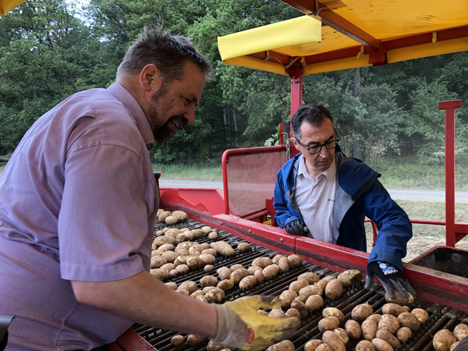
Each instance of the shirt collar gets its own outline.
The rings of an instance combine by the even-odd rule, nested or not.
[[[110,93],[116,97],[125,107],[129,111],[131,116],[135,122],[138,129],[146,145],[150,148],[155,141],[149,122],[144,112],[139,104],[136,99],[132,96],[130,92],[123,87],[120,83],[115,82],[110,86],[107,89]]]
[[[332,162],[330,167],[326,170],[321,173],[317,176],[317,181],[322,175],[326,177],[328,181],[333,181],[334,177],[335,177],[336,169],[335,162]],[[302,176],[308,179],[312,179],[310,175],[308,173],[305,164],[305,160],[303,156],[303,154],[302,153],[299,160],[298,175]]]

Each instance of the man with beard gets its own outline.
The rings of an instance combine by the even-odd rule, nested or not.
[[[154,222],[159,203],[158,192],[148,151],[154,142],[168,140],[180,129],[195,122],[195,108],[200,100],[206,77],[211,71],[210,65],[186,38],[169,34],[157,28],[147,30],[129,49],[118,69],[116,82],[106,89],[93,89],[75,94],[60,103],[36,121],[23,138],[8,163],[0,180],[0,315],[16,317],[10,323],[7,350],[91,350],[113,342],[135,322],[167,329],[209,337],[223,344],[244,349],[261,349],[294,331],[300,322],[296,319],[277,319],[261,315],[257,312],[259,308],[271,308],[279,304],[266,297],[250,297],[220,305],[207,304],[175,292],[149,274]]]
[[[406,254],[406,246],[412,235],[412,225],[405,211],[393,201],[387,191],[378,180],[380,175],[360,160],[346,157],[338,144],[339,139],[335,130],[332,117],[328,109],[321,105],[317,106],[310,104],[300,107],[291,119],[292,141],[294,145],[301,153],[289,160],[278,172],[274,195],[275,218],[279,226],[291,235],[300,235],[366,252],[366,236],[364,222],[366,216],[375,222],[379,230],[376,243],[369,256],[366,283],[366,287],[370,286],[375,275],[380,280],[390,298],[395,298],[395,290],[410,299],[408,293],[416,294],[403,275],[402,259]]]

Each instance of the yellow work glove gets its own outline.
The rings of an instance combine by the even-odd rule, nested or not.
[[[280,308],[281,302],[276,298],[272,296],[248,296],[220,305],[214,305],[217,311],[218,323],[217,336],[212,340],[230,348],[237,348],[241,350],[261,350],[278,341],[290,338],[300,326],[300,320],[297,318],[275,318],[259,313],[258,310],[263,308],[268,309]]]

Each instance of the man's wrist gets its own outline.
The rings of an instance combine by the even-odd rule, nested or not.
[[[215,307],[217,314],[217,329],[216,336],[213,341],[229,347],[239,348],[243,346],[247,341],[249,336],[249,332],[247,326],[243,322],[239,316],[229,307],[225,305],[212,305]]]

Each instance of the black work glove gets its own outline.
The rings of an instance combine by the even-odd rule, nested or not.
[[[386,262],[374,261],[369,263],[367,267],[367,272],[365,285],[365,289],[368,289],[372,283],[374,276],[377,276],[385,290],[387,294],[391,299],[396,297],[394,289],[396,289],[405,299],[410,297],[409,293],[415,296],[416,294],[414,290],[404,276],[401,270],[395,267],[391,264]]]
[[[300,236],[301,235],[306,235],[306,232],[308,232],[308,228],[307,228],[302,220],[297,219],[289,222],[285,225],[284,229],[288,234]]]

